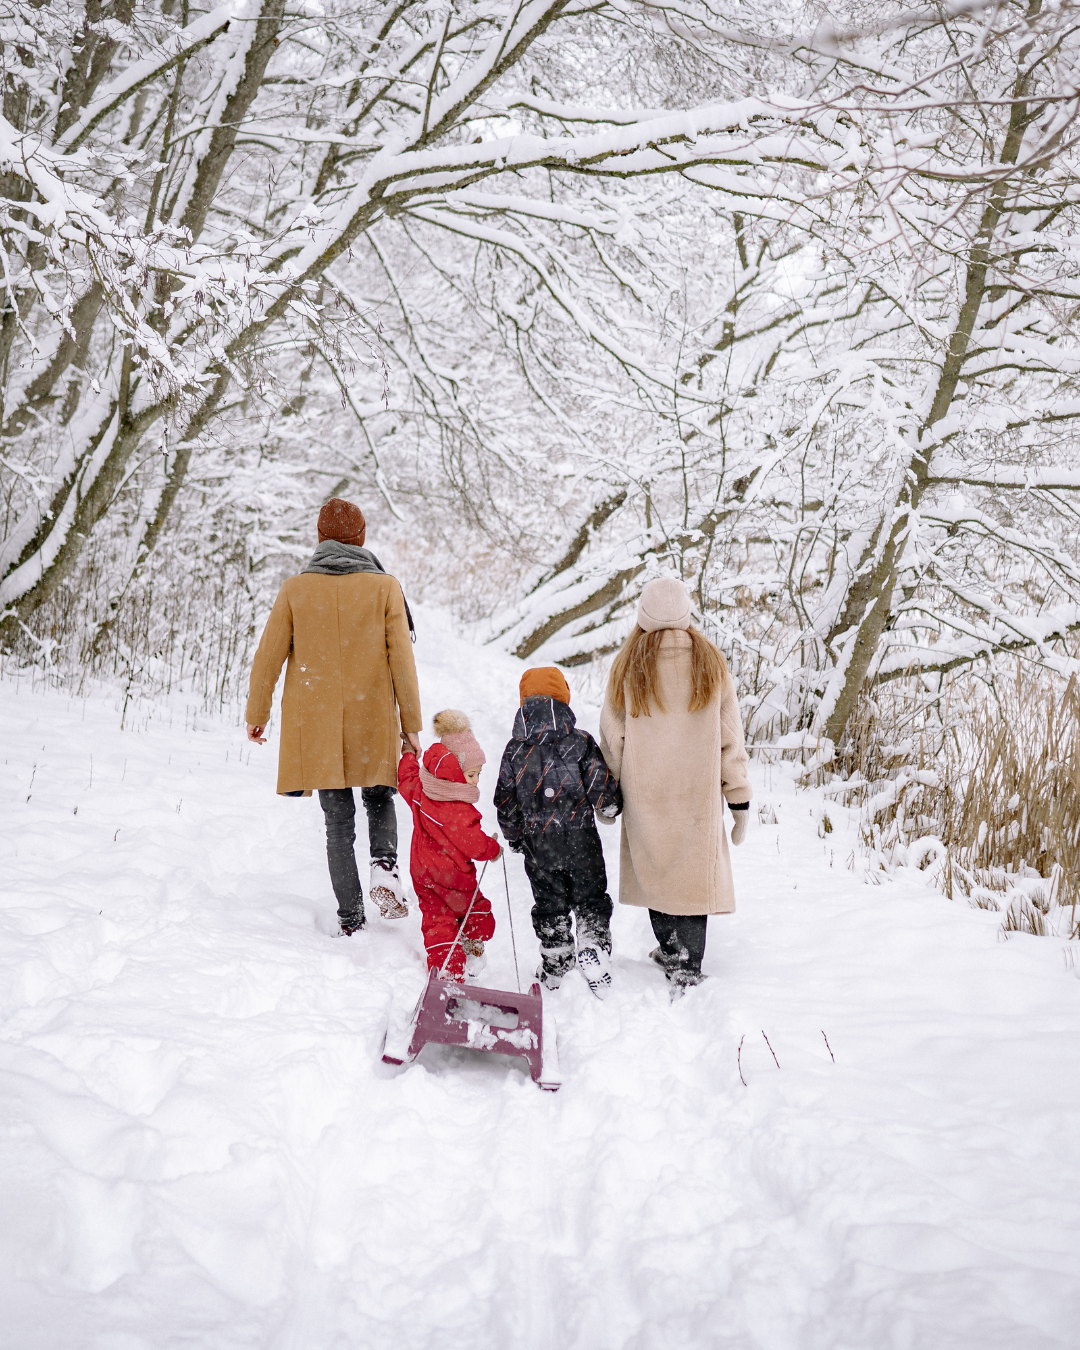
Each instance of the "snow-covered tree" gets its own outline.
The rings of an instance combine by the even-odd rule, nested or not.
[[[5,90],[1,229],[4,261],[0,604],[8,637],[51,600],[102,528],[120,532],[126,576],[152,557],[195,463],[224,483],[255,441],[329,488],[362,478],[399,513],[446,486],[536,564],[524,598],[497,625],[522,656],[545,647],[569,663],[606,648],[649,568],[674,565],[694,581],[700,605],[789,712],[811,712],[836,737],[864,683],[916,664],[941,669],[1008,645],[1053,660],[1053,641],[1076,626],[1078,585],[1065,450],[1074,411],[1075,12],[1068,3],[850,8],[824,24],[800,8],[548,1],[368,5],[239,1],[205,12],[174,3],[9,5],[0,15]]]
[[[790,107],[748,110],[742,145],[758,162],[733,164],[738,152],[684,168],[683,177],[705,185],[728,228],[699,236],[730,264],[726,289],[717,293],[707,256],[687,292],[687,321],[669,350],[665,442],[658,436],[637,472],[604,475],[599,504],[583,512],[573,547],[543,576],[514,633],[523,656],[547,642],[570,661],[610,642],[642,575],[665,554],[692,577],[733,647],[767,667],[773,707],[809,713],[834,737],[840,734],[868,674],[882,679],[915,667],[942,672],[1004,648],[1061,664],[1054,643],[1078,627],[1075,512],[1068,494],[1080,484],[1069,453],[1076,402],[1076,15],[1035,5],[963,10],[936,23],[907,13],[890,29],[843,40],[834,31],[790,50]]]

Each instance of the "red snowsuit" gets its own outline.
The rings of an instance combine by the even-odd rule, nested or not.
[[[422,791],[416,755],[406,752],[398,764],[398,791],[412,810],[414,825],[409,866],[422,914],[422,928],[430,969],[440,969],[446,960],[445,978],[460,980],[464,975],[466,954],[456,937],[486,941],[493,936],[495,926],[490,901],[477,893],[466,927],[460,927],[477,890],[477,875],[472,859],[490,861],[500,856],[499,842],[482,832],[480,812],[469,802],[435,802]],[[424,767],[436,777],[454,783],[466,782],[457,757],[439,742],[424,752]]]

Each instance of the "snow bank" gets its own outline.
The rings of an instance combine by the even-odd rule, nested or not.
[[[999,918],[946,901],[912,876],[871,888],[844,865],[856,842],[850,818],[830,805],[835,831],[821,841],[810,800],[794,791],[786,764],[760,767],[757,791],[767,819],[735,855],[739,913],[710,923],[706,984],[673,1006],[647,953],[653,944],[645,913],[616,911],[614,993],[601,1005],[576,976],[554,997],[565,1086],[554,1096],[537,1091],[514,1060],[431,1048],[407,1071],[385,1068],[378,1056],[392,998],[415,996],[422,976],[418,916],[336,939],[316,803],[274,796],[275,747],[250,748],[230,726],[190,732],[162,706],[140,732],[122,731],[110,701],[76,701],[0,683],[0,849],[0,1297],[4,1345],[23,1350],[240,1350],[508,1350],[953,1347],[1009,1350],[1074,1345],[1080,1304],[1076,1191],[1080,1173],[1079,985],[1055,940],[999,937]],[[440,614],[422,609],[418,650],[426,712],[453,705],[469,711],[490,759],[482,784],[487,804],[516,699],[517,661],[463,643]],[[484,883],[500,923],[484,983],[513,982],[501,870]],[[522,865],[509,859],[523,975],[536,963]],[[605,835],[614,880],[618,834]]]

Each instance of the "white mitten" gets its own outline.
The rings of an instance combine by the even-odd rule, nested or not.
[[[741,844],[746,836],[748,827],[749,809],[732,812],[733,820],[731,831],[731,843],[736,846]]]

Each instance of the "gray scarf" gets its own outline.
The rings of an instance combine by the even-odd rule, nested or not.
[[[302,574],[309,573],[337,576],[355,573],[374,573],[386,575],[385,568],[374,554],[364,547],[342,543],[336,540],[325,540],[319,544],[307,565],[302,570]],[[416,633],[411,612],[403,594],[403,600],[411,638],[415,643]]]

